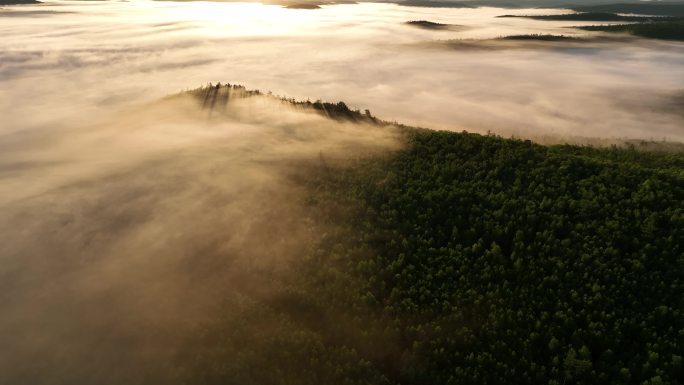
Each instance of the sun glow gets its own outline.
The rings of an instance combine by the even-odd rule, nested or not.
[[[189,21],[197,23],[197,26],[211,33],[221,34],[225,32],[242,35],[268,35],[276,33],[294,33],[298,31],[302,32],[314,26],[319,17],[311,12],[287,8],[277,5],[270,5],[258,3],[238,2],[234,3],[216,2],[205,2],[179,3],[168,3],[168,12],[175,18],[181,17]]]

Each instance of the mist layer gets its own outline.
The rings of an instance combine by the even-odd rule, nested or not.
[[[497,17],[502,14],[539,15],[569,12],[557,9],[523,9],[475,8],[443,9],[399,6],[394,4],[361,4],[325,5],[318,9],[301,10],[251,3],[159,2],[59,2],[34,6],[8,7],[0,11],[2,39],[0,46],[0,111],[3,115],[2,132],[45,127],[56,119],[85,119],[113,106],[155,99],[176,91],[215,81],[233,82],[302,99],[343,100],[355,107],[368,108],[381,118],[434,128],[487,132],[538,138],[602,137],[683,140],[681,117],[668,107],[684,87],[684,44],[637,39],[594,46],[564,48],[561,41],[555,49],[522,48],[499,50],[424,49],[425,42],[497,38],[502,36],[538,33],[583,37],[588,33],[568,27],[587,24]],[[453,31],[419,29],[405,23],[414,19],[463,27]]]

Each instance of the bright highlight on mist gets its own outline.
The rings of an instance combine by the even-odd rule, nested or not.
[[[531,15],[568,13],[560,9],[425,8],[376,3],[325,5],[319,9],[303,10],[256,3],[135,1],[131,2],[49,2],[35,8],[17,7],[3,9],[0,80],[3,90],[0,105],[5,121],[2,131],[22,129],[53,117],[90,113],[140,101],[149,101],[181,90],[216,81],[232,82],[301,99],[343,100],[352,105],[368,108],[383,118],[416,125],[457,131],[464,130],[541,138],[597,137],[682,140],[681,117],[676,111],[684,79],[681,44],[654,40],[608,44],[586,43],[585,47],[542,49],[521,48],[466,50],[446,44],[435,46],[435,42],[467,39],[487,39],[533,33],[579,36],[596,34],[567,26],[595,24],[495,17],[506,14]],[[412,20],[424,20],[462,27],[455,31],[420,29],[404,24]]]

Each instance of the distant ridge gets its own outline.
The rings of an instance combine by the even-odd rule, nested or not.
[[[34,4],[39,4],[42,2],[35,0],[0,0],[0,5],[15,5]]]

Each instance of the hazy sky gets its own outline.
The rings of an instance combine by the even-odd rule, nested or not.
[[[315,10],[292,10],[272,5],[231,3],[132,1],[128,2],[47,2],[41,6],[5,7],[0,14],[0,72],[2,132],[49,126],[58,118],[76,124],[92,113],[139,101],[147,101],[209,82],[231,82],[303,99],[343,100],[357,108],[368,108],[382,118],[436,128],[533,136],[576,136],[625,137],[684,140],[681,115],[671,113],[684,88],[684,43],[640,40],[612,44],[588,43],[582,47],[549,49],[462,50],[448,45],[426,49],[423,43],[437,40],[487,38],[524,33],[579,34],[566,26],[576,23],[494,18],[502,14],[544,14],[568,11],[547,9],[517,10],[491,8],[447,9],[404,7],[392,4],[361,4],[328,6]],[[467,26],[456,31],[427,31],[402,24],[417,19]]]

